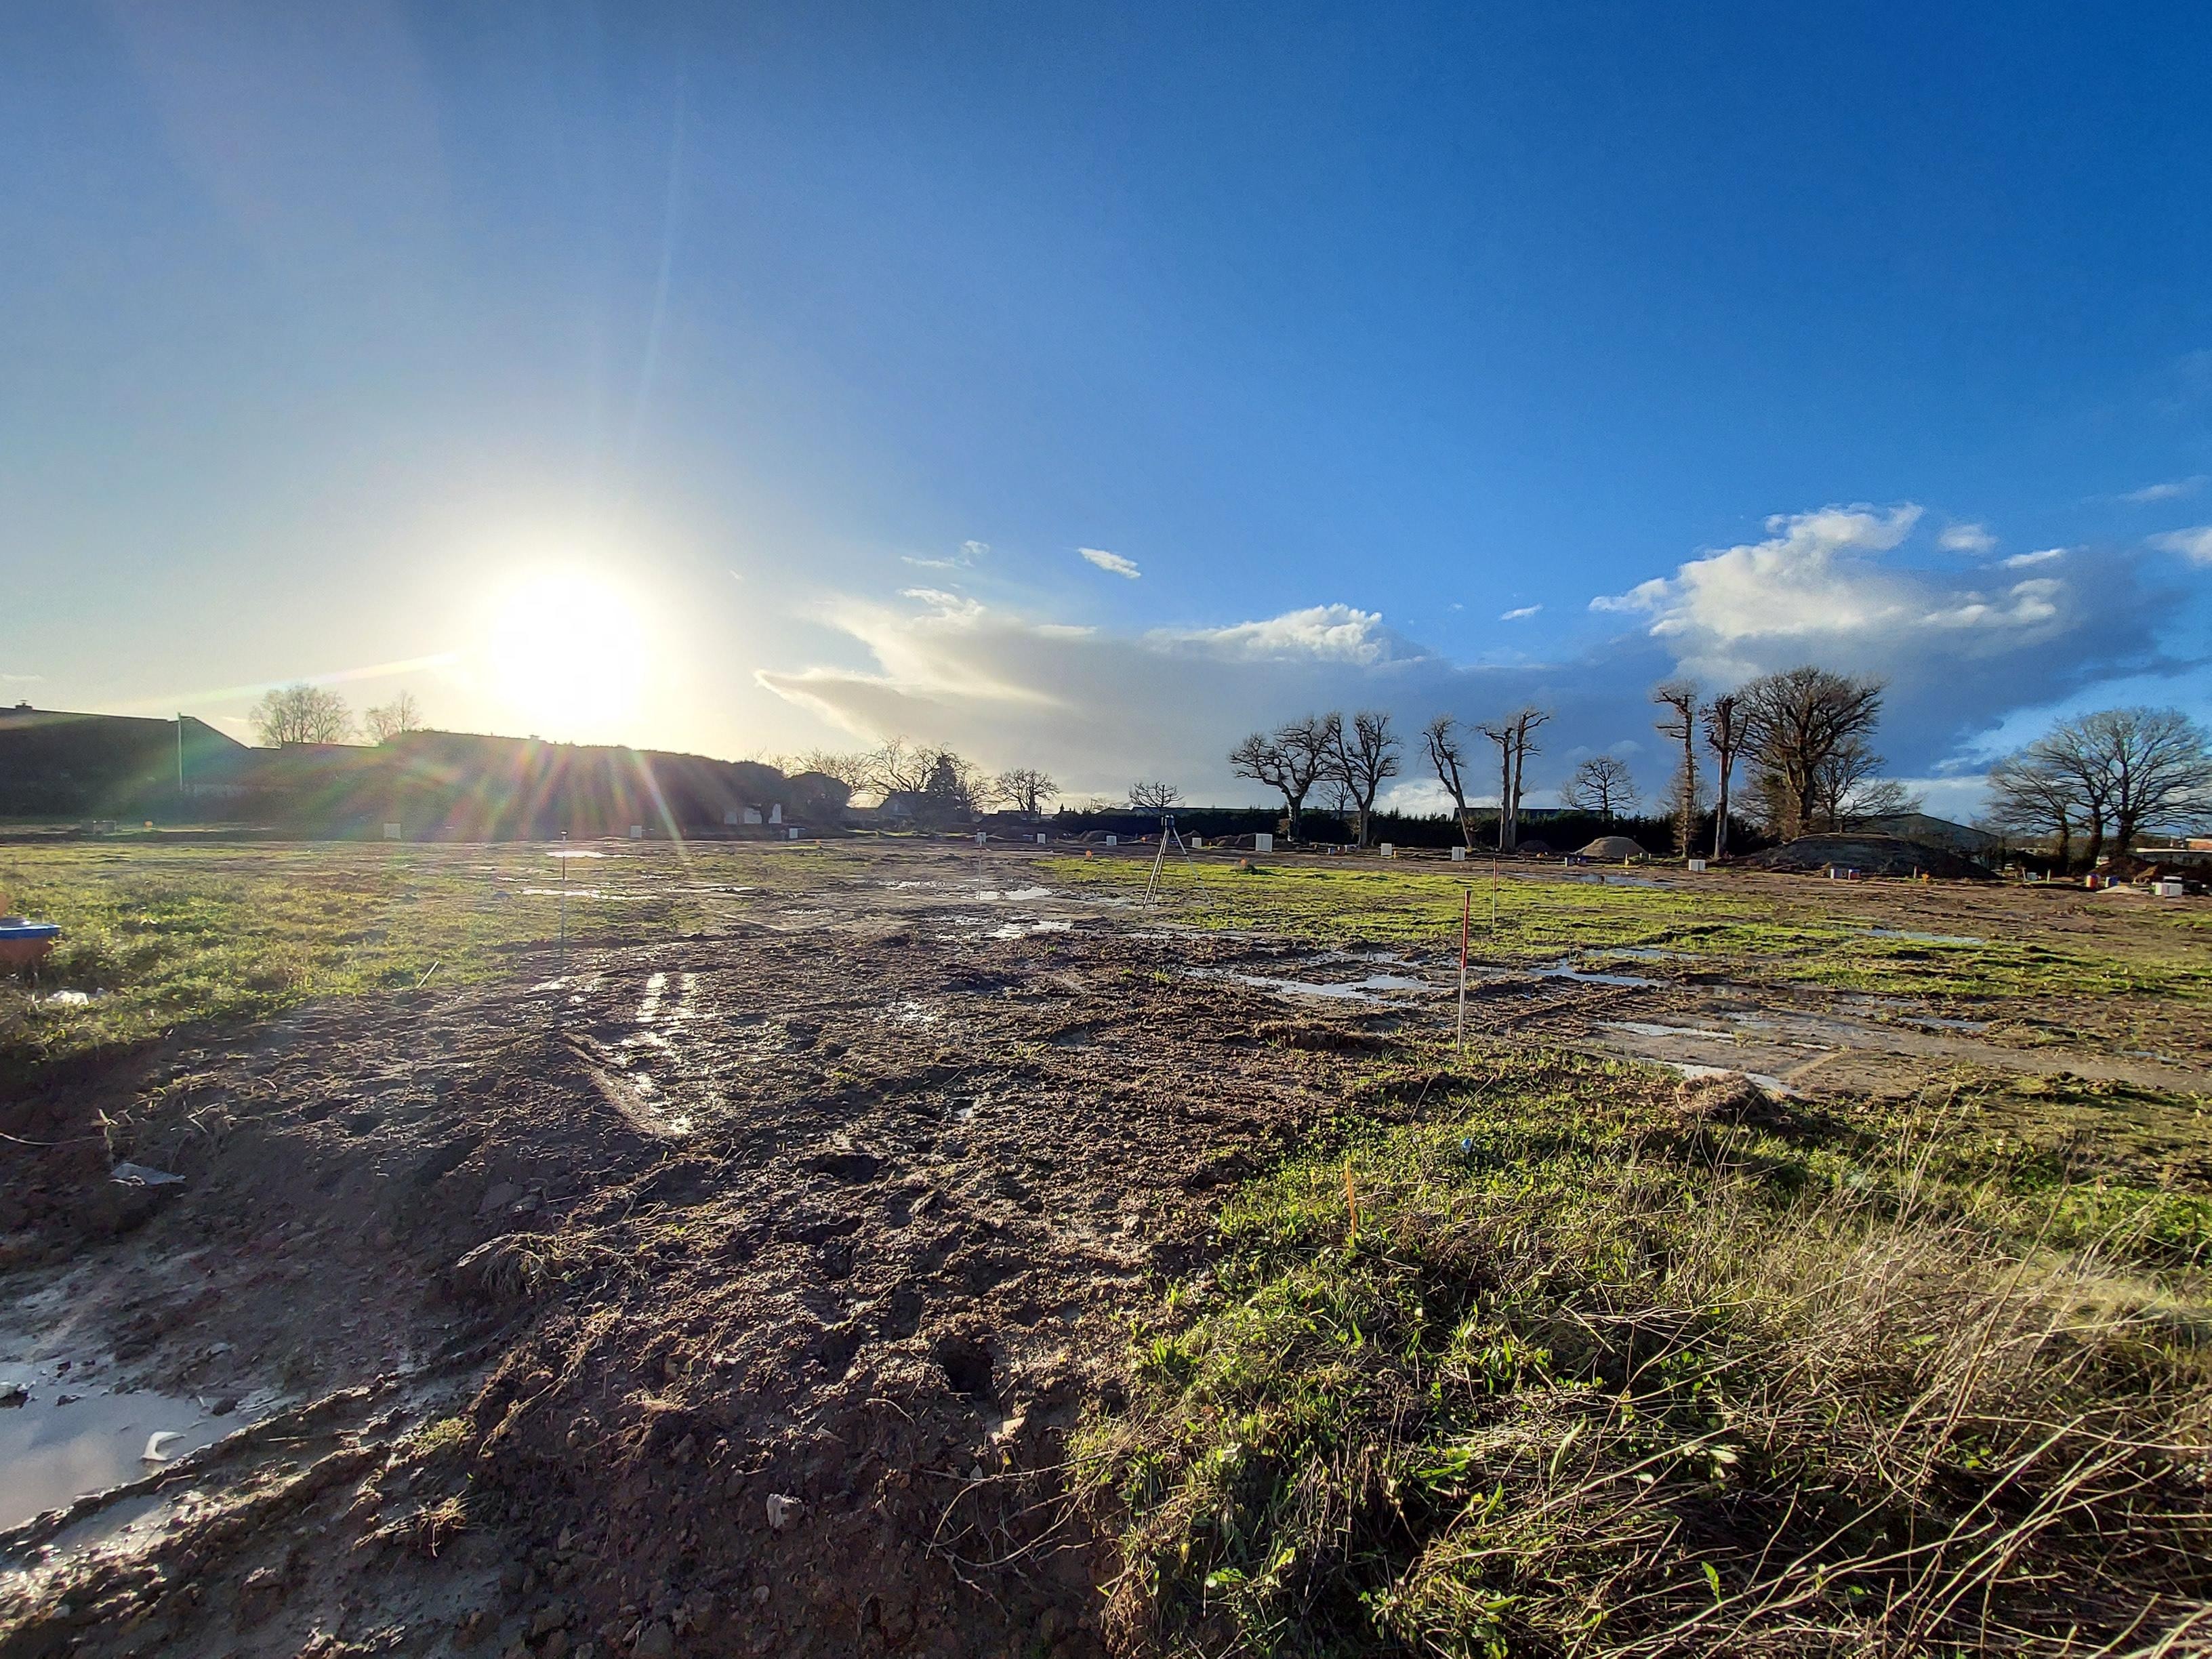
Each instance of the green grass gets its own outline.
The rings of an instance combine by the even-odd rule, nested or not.
[[[1474,947],[1487,960],[1548,962],[1569,952],[1668,951],[1679,958],[1637,970],[1723,975],[1752,984],[1802,984],[1890,995],[2154,995],[2212,1002],[2212,964],[2186,932],[2152,928],[2141,951],[2124,956],[2101,948],[2012,938],[1964,945],[1881,937],[1850,912],[1690,887],[1647,887],[1509,876],[1495,884],[1479,868],[1457,875],[1408,866],[1383,869],[1285,863],[1236,866],[1210,862],[1169,866],[1165,902],[1178,920],[1201,927],[1282,933],[1329,945],[1366,944],[1413,949],[1456,945],[1465,901],[1472,895]],[[1073,884],[1140,890],[1151,871],[1140,861],[1062,860],[1049,866],[1055,878]]]
[[[76,844],[0,848],[0,896],[9,907],[64,927],[63,943],[33,980],[0,978],[0,1060],[20,1065],[146,1037],[191,1021],[260,1018],[312,997],[380,992],[478,978],[497,970],[519,949],[554,940],[560,929],[558,865],[544,846],[434,847],[404,845],[108,846]],[[748,898],[718,888],[793,892],[822,882],[848,855],[827,849],[723,844],[690,851],[617,844],[592,848],[605,857],[569,860],[568,938],[581,946],[609,945],[670,937],[743,911]],[[55,991],[83,993],[90,1000],[54,1000]]]
[[[1109,1609],[1123,1638],[1176,1652],[1528,1654],[2087,1651],[2141,1613],[2142,1643],[2212,1590],[2212,1533],[2201,1489],[2212,1382],[2197,1303],[2212,1220],[2206,1196],[2072,1170],[2002,1091],[1948,1088],[1883,1118],[1795,1119],[1769,1103],[1580,1056],[1524,1054],[1378,1073],[1366,1109],[1419,1095],[1421,1120],[1389,1123],[1354,1109],[1301,1155],[1237,1194],[1224,1211],[1215,1267],[1176,1286],[1134,1334],[1128,1405],[1092,1416],[1078,1438],[1079,1489],[1122,1550]]]

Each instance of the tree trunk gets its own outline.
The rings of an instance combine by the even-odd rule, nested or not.
[[[2057,817],[2057,860],[2061,874],[2069,872],[2071,865],[2071,826],[2069,816],[2063,812]]]
[[[1730,799],[1730,780],[1733,756],[1725,756],[1719,762],[1712,857],[1717,862],[1725,857]]]
[[[2085,870],[2094,872],[2101,855],[2105,835],[2104,819],[2101,813],[2093,813],[2090,820],[2088,842],[2085,856]]]
[[[1512,788],[1512,759],[1510,744],[1501,744],[1501,785],[1499,793],[1498,848],[1501,855],[1511,852],[1511,826],[1510,816],[1510,804]]]

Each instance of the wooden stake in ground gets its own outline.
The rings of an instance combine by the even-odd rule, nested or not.
[[[1463,911],[1462,947],[1459,967],[1457,1023],[1455,1035],[1455,1051],[1463,1050],[1467,993],[1467,984],[1472,894],[1470,888],[1463,895]]]

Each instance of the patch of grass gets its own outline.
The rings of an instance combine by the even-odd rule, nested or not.
[[[1123,1565],[1109,1605],[1121,1635],[1179,1651],[1306,1654],[2074,1652],[2149,1644],[2212,1596],[2212,1521],[2205,1499],[2212,1367],[2196,1304],[2208,1213],[2202,1196],[2109,1184],[2094,1198],[2015,1139],[1934,1099],[1881,1121],[1796,1119],[1737,1084],[1670,1085],[1655,1073],[1573,1055],[1492,1056],[1428,1079],[1431,1110],[1413,1124],[1347,1118],[1298,1158],[1241,1190],[1222,1212],[1220,1259],[1135,1332],[1127,1408],[1092,1417],[1078,1437],[1079,1492],[1121,1533]],[[1380,1075],[1379,1096],[1405,1095],[1407,1079]]]
[[[11,907],[64,927],[62,944],[34,978],[0,976],[0,1062],[23,1064],[153,1036],[186,1022],[261,1017],[316,996],[386,992],[484,976],[517,949],[550,943],[559,935],[561,870],[568,870],[568,938],[585,948],[671,937],[742,911],[750,893],[795,891],[823,880],[847,854],[826,849],[724,843],[682,852],[659,846],[577,848],[605,855],[556,861],[546,846],[64,846],[0,847],[0,891]]]
[[[1472,894],[1474,946],[1487,960],[1542,963],[1570,953],[1665,952],[1643,971],[1720,973],[1749,984],[1806,984],[1887,995],[2148,995],[2212,1002],[2212,962],[2156,934],[2139,956],[2028,940],[1923,941],[1874,933],[1859,916],[1807,902],[1696,889],[1609,884],[1595,872],[1571,881],[1514,872],[1494,883],[1484,870],[1456,875],[1405,864],[1393,867],[1289,863],[1267,866],[1273,878],[1257,882],[1230,864],[1170,865],[1164,878],[1165,901],[1179,921],[1202,927],[1283,933],[1330,945],[1370,943],[1411,950],[1456,947],[1465,900]],[[1135,861],[1062,860],[1050,865],[1055,878],[1078,884],[1142,889],[1151,866]]]

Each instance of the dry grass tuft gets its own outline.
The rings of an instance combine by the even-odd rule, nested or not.
[[[1081,1492],[1123,1539],[1110,1613],[1123,1640],[1192,1652],[1654,1655],[2008,1653],[2071,1655],[2199,1650],[2212,1598],[2212,1355],[2195,1313],[2202,1283],[2122,1206],[2102,1234],[2085,1237],[2063,1185],[1998,1201],[1953,1146],[1939,1179],[1927,1139],[1839,1152],[1727,1089],[1673,1090],[1633,1069],[1555,1055],[1499,1060],[1465,1080],[1443,1120],[1352,1137],[1248,1188],[1224,1216],[1224,1259],[1141,1336],[1129,1409],[1091,1420],[1079,1440]]]

